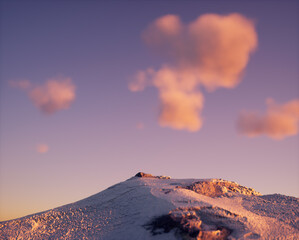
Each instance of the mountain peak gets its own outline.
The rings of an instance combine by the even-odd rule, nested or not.
[[[0,222],[0,233],[1,239],[101,239],[109,240],[138,239],[146,240],[155,239],[159,240],[174,239],[287,239],[299,239],[299,199],[278,194],[270,195],[261,195],[253,189],[242,186],[236,183],[220,179],[173,179],[163,176],[156,176],[140,172],[134,177],[110,187],[103,191],[80,201],[40,213],[9,221]]]

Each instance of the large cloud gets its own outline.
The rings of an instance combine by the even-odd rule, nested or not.
[[[239,117],[237,124],[238,131],[242,134],[250,137],[254,137],[264,135],[274,139],[282,139],[289,136],[295,135],[298,133],[299,113],[299,100],[293,100],[281,105],[276,103],[271,99],[267,101],[267,110],[265,114],[261,114],[256,112],[242,112]]]
[[[240,82],[242,74],[249,60],[250,53],[254,51],[257,45],[257,37],[253,22],[239,14],[232,14],[224,16],[213,14],[206,14],[199,17],[194,21],[189,24],[183,24],[178,16],[174,15],[167,15],[160,18],[155,21],[143,32],[142,36],[145,42],[160,54],[165,56],[169,62],[157,70],[150,68],[144,71],[139,71],[129,86],[130,91],[141,91],[147,86],[152,85],[158,89],[161,106],[159,121],[161,126],[168,126],[177,129],[186,129],[191,131],[195,131],[199,130],[202,124],[202,119],[200,115],[203,105],[204,98],[200,91],[199,87],[204,87],[210,91],[214,90],[219,87],[233,88]]]
[[[70,107],[71,103],[75,100],[75,86],[72,82],[71,78],[57,77],[59,78],[54,78],[50,79],[43,85],[37,86],[33,86],[28,80],[24,82],[25,81],[11,81],[10,84],[11,86],[19,88],[26,91],[30,99],[36,107],[46,114],[52,114],[60,110],[66,109]]]

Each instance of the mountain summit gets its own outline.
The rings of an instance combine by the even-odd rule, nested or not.
[[[299,239],[299,198],[291,197],[277,194],[271,195],[262,195],[253,189],[242,186],[236,183],[220,179],[172,179],[167,176],[156,176],[140,172],[133,177],[123,182],[117,184],[97,194],[77,202],[40,213],[9,221],[0,222],[0,239],[93,239],[116,240],[138,240],[155,239],[159,240],[178,239],[289,239]]]

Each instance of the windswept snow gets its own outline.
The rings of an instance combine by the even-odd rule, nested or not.
[[[138,240],[155,239],[159,240],[174,239],[299,239],[299,203],[297,198],[275,194],[262,196],[252,189],[241,186],[236,183],[217,179],[170,179],[162,176],[158,177],[144,175],[139,177],[134,177],[111,187],[101,192],[83,200],[41,213],[10,221],[0,222],[0,239],[73,239]]]

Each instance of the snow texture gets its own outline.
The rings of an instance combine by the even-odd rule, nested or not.
[[[157,240],[180,239],[299,239],[299,199],[278,194],[262,196],[253,189],[241,186],[236,183],[218,179],[173,179],[163,176],[157,177],[140,173],[124,182],[115,185],[97,194],[77,202],[40,213],[9,221],[0,222],[0,239],[93,239],[116,240],[142,240],[153,239]]]

